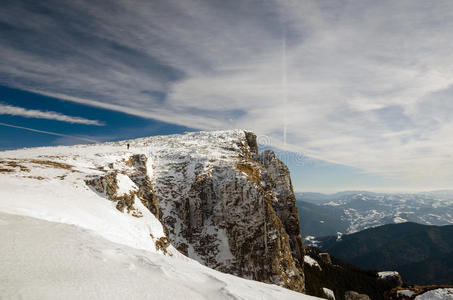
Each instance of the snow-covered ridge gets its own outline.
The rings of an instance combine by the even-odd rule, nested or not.
[[[86,145],[34,148],[0,152],[0,212],[33,217],[49,221],[76,225],[95,232],[109,241],[134,248],[181,258],[187,260],[180,252],[210,267],[244,277],[278,284],[299,291],[303,291],[303,251],[294,196],[287,168],[270,152],[258,154],[255,135],[240,130],[190,133],[180,135],[160,136],[125,141]]]
[[[244,299],[264,299],[269,300],[276,299],[313,300],[318,298],[308,296],[273,285],[247,280],[213,270],[203,266],[192,260],[183,260],[129,247],[106,240],[93,232],[82,229],[76,226],[46,221],[28,217],[0,213],[0,260],[2,268],[0,277],[0,299],[158,299],[162,300],[187,299],[223,299],[227,300]]]
[[[91,176],[103,175],[110,169],[122,172],[132,169],[126,163],[132,155],[143,154],[148,157],[148,176],[153,177],[153,169],[157,164],[160,172],[172,172],[166,166],[168,161],[202,159],[208,155],[214,159],[228,160],[229,151],[222,151],[222,147],[238,147],[233,142],[243,131],[224,131],[222,132],[208,132],[190,133],[182,135],[160,136],[115,142],[84,145],[29,148],[0,152],[0,196],[1,194],[0,211],[16,214],[26,215],[52,221],[73,224],[95,231],[111,241],[146,250],[155,250],[149,238],[150,233],[159,239],[164,231],[156,227],[155,217],[145,210],[142,212],[149,223],[121,213],[113,209],[114,204],[105,200],[105,196],[94,192],[85,184],[85,180]],[[119,185],[118,194],[127,193],[137,188],[125,174],[118,173],[117,177]],[[153,157],[157,158],[153,166]]]

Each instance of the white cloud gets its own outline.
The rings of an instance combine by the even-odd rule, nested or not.
[[[103,126],[103,124],[96,120],[91,120],[83,118],[78,117],[74,117],[66,115],[56,112],[27,109],[15,106],[0,104],[0,115],[8,115],[19,116],[27,118],[34,118],[54,120],[71,123],[90,125]]]
[[[5,22],[23,29],[37,30],[36,24],[44,24],[40,30],[53,39],[45,40],[45,51],[35,45],[15,47],[7,42],[0,44],[2,59],[0,71],[5,84],[73,101],[202,129],[213,129],[241,127],[255,130],[258,134],[271,136],[275,145],[320,158],[406,181],[413,185],[433,186],[437,184],[449,185],[453,177],[450,135],[453,130],[453,105],[447,105],[453,93],[453,5],[450,1],[280,1],[213,1],[187,0],[138,3],[117,1],[109,8],[82,1],[57,10],[61,2],[47,4],[54,14],[37,14],[24,18],[29,13],[20,7],[0,15]],[[286,65],[283,61],[282,41],[286,35]],[[282,136],[285,123],[287,127],[287,145],[282,144]],[[67,18],[77,25],[65,30]]]

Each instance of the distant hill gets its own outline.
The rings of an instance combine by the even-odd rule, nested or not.
[[[429,226],[408,222],[406,223],[385,225],[365,230],[352,234],[343,236],[341,240],[337,242],[337,236],[321,238],[321,248],[335,256],[366,269],[385,270],[398,270],[405,281],[418,284],[431,284],[436,283],[453,284],[453,255],[453,225],[443,226]]]
[[[398,267],[398,270],[403,273],[407,282],[413,282],[419,284],[427,285],[432,284],[447,284],[445,283],[453,284],[453,252],[450,252],[437,257],[432,257],[427,259],[420,262],[413,263]]]
[[[300,218],[301,229],[304,236],[325,236],[334,234],[337,232],[345,232],[350,224],[341,218],[343,214],[342,210],[335,207],[327,206],[322,206],[303,201],[296,201]]]

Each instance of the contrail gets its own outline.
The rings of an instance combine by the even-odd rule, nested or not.
[[[283,142],[285,146],[286,144],[287,128],[287,110],[288,94],[287,77],[286,46],[286,29],[284,23],[282,26],[282,83],[281,81],[282,86],[284,105],[283,104],[284,109],[283,122]]]
[[[92,139],[81,137],[63,134],[54,132],[39,130],[31,128],[14,125],[9,124],[0,122],[0,125],[3,126],[20,129],[26,130],[39,133],[57,136],[64,137],[68,137],[72,138],[86,141],[94,143],[97,143],[98,141]]]

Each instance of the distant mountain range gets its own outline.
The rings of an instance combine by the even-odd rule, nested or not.
[[[318,236],[335,235],[339,232],[346,234],[357,232],[365,229],[383,225],[407,222],[413,222],[428,225],[444,225],[453,224],[453,191],[449,190],[409,194],[394,194],[376,193],[361,191],[354,191],[342,192],[330,195],[315,193],[296,193],[297,204],[301,218],[302,233],[306,236]]]
[[[352,234],[342,236],[340,240],[335,236],[321,238],[321,249],[349,262],[366,269],[385,270],[397,270],[406,282],[417,284],[453,284],[453,225],[445,226],[429,226],[408,222],[399,224],[391,224],[365,230]]]

